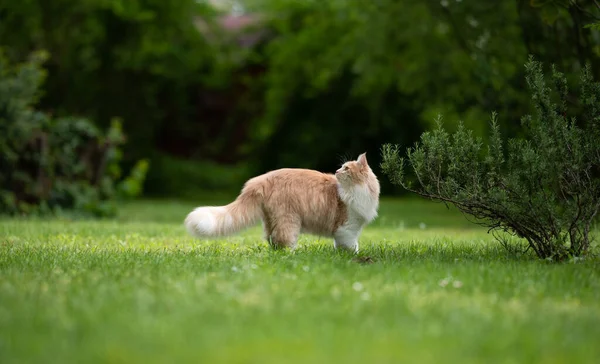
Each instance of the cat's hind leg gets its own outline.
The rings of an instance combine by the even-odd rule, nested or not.
[[[283,214],[285,215],[273,216],[264,219],[264,223],[265,237],[271,246],[276,249],[287,248],[295,248],[301,228],[301,221],[298,216],[291,214]]]

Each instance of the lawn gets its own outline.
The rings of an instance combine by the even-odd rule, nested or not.
[[[552,265],[528,255],[516,257],[505,252],[484,230],[468,223],[461,215],[442,206],[417,200],[384,200],[380,212],[380,218],[363,232],[359,257],[333,251],[331,239],[303,236],[296,252],[271,251],[262,239],[259,227],[225,240],[203,241],[188,237],[181,222],[193,204],[164,201],[143,201],[124,205],[117,219],[98,221],[1,219],[0,223],[0,363],[297,363],[469,363],[474,362],[497,363],[537,362],[542,363],[593,363],[600,357],[600,266],[597,258]]]

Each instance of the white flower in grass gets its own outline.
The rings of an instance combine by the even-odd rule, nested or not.
[[[427,225],[423,222],[422,221],[419,225],[419,228],[422,230],[426,229]]]
[[[367,292],[363,292],[362,294],[361,292],[360,298],[364,301],[369,301],[371,297],[369,293]]]
[[[442,287],[446,287],[449,283],[449,279],[445,278],[441,280],[440,280],[438,284]]]
[[[358,282],[354,282],[352,286],[353,289],[358,292],[362,291],[363,289],[364,288],[362,283]]]
[[[460,281],[457,280],[453,282],[453,287],[456,288],[461,288],[463,285],[464,284]]]
[[[303,266],[303,270],[306,272],[309,272],[310,268],[309,266]]]
[[[237,272],[241,270],[236,266],[234,266],[230,269],[234,272]]]

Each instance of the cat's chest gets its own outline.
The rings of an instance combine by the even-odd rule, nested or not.
[[[366,187],[360,185],[349,188],[338,188],[338,192],[341,200],[346,205],[348,218],[348,222],[355,224],[363,224],[372,221],[377,216],[378,202],[378,197],[373,197]]]

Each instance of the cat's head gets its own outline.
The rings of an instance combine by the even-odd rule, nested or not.
[[[368,185],[372,189],[376,189],[378,194],[379,188],[379,184],[377,178],[368,164],[366,153],[363,153],[358,157],[356,161],[350,161],[346,162],[336,171],[335,175],[342,187],[350,186],[359,184],[362,185]]]

